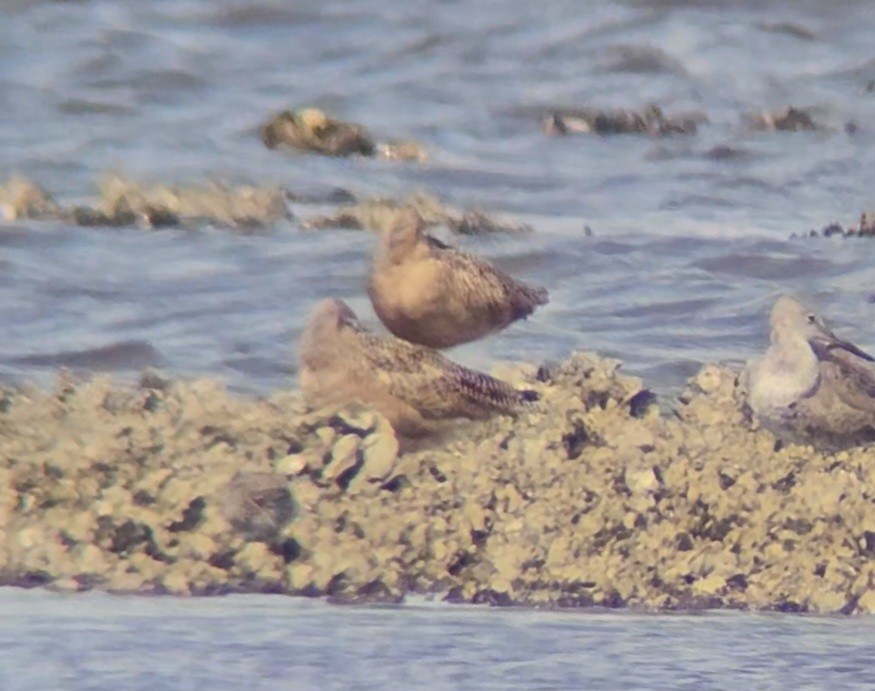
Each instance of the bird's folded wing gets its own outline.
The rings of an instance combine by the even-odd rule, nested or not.
[[[867,359],[868,355],[854,346],[848,347],[844,342],[825,338],[816,338],[808,341],[819,360],[828,386],[834,387],[836,395],[847,404],[858,409],[875,411],[875,365]]]
[[[452,376],[447,376],[452,364],[435,351],[396,339],[388,339],[368,333],[359,333],[367,360],[365,366],[369,368],[376,382],[394,398],[418,410],[426,418],[441,419],[461,414],[458,410],[458,397]]]
[[[532,312],[538,304],[546,303],[546,291],[535,289],[513,278],[501,270],[470,255],[449,250],[443,254],[448,270],[445,290],[455,292],[458,299],[463,300],[471,311],[481,314],[487,319],[503,325],[515,319],[526,316]]]

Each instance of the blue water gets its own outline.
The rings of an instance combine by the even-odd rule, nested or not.
[[[8,589],[0,591],[0,666],[3,691],[93,690],[264,689],[559,689],[818,689],[861,688],[874,686],[875,619],[720,613],[657,616],[607,612],[555,612],[418,604],[395,607],[355,607],[277,596],[236,596],[202,599],[74,595]]]

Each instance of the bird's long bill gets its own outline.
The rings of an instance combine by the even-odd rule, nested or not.
[[[827,329],[823,329],[824,334],[829,340],[832,347],[842,349],[851,353],[863,359],[871,362],[875,362],[875,358],[852,343],[839,338],[833,333]]]

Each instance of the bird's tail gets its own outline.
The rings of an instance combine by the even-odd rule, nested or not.
[[[525,285],[514,297],[513,303],[514,315],[517,319],[523,319],[531,315],[537,307],[547,304],[549,300],[549,294],[546,288],[538,286]]]
[[[481,372],[457,366],[453,368],[452,376],[458,389],[476,411],[483,415],[493,412],[511,413],[516,411],[525,404],[540,400],[540,395],[537,391],[526,389],[516,389],[508,383]]]

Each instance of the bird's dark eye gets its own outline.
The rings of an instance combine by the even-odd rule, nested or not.
[[[816,318],[814,314],[809,314],[808,317],[808,322],[810,323],[814,323],[816,322]]]

